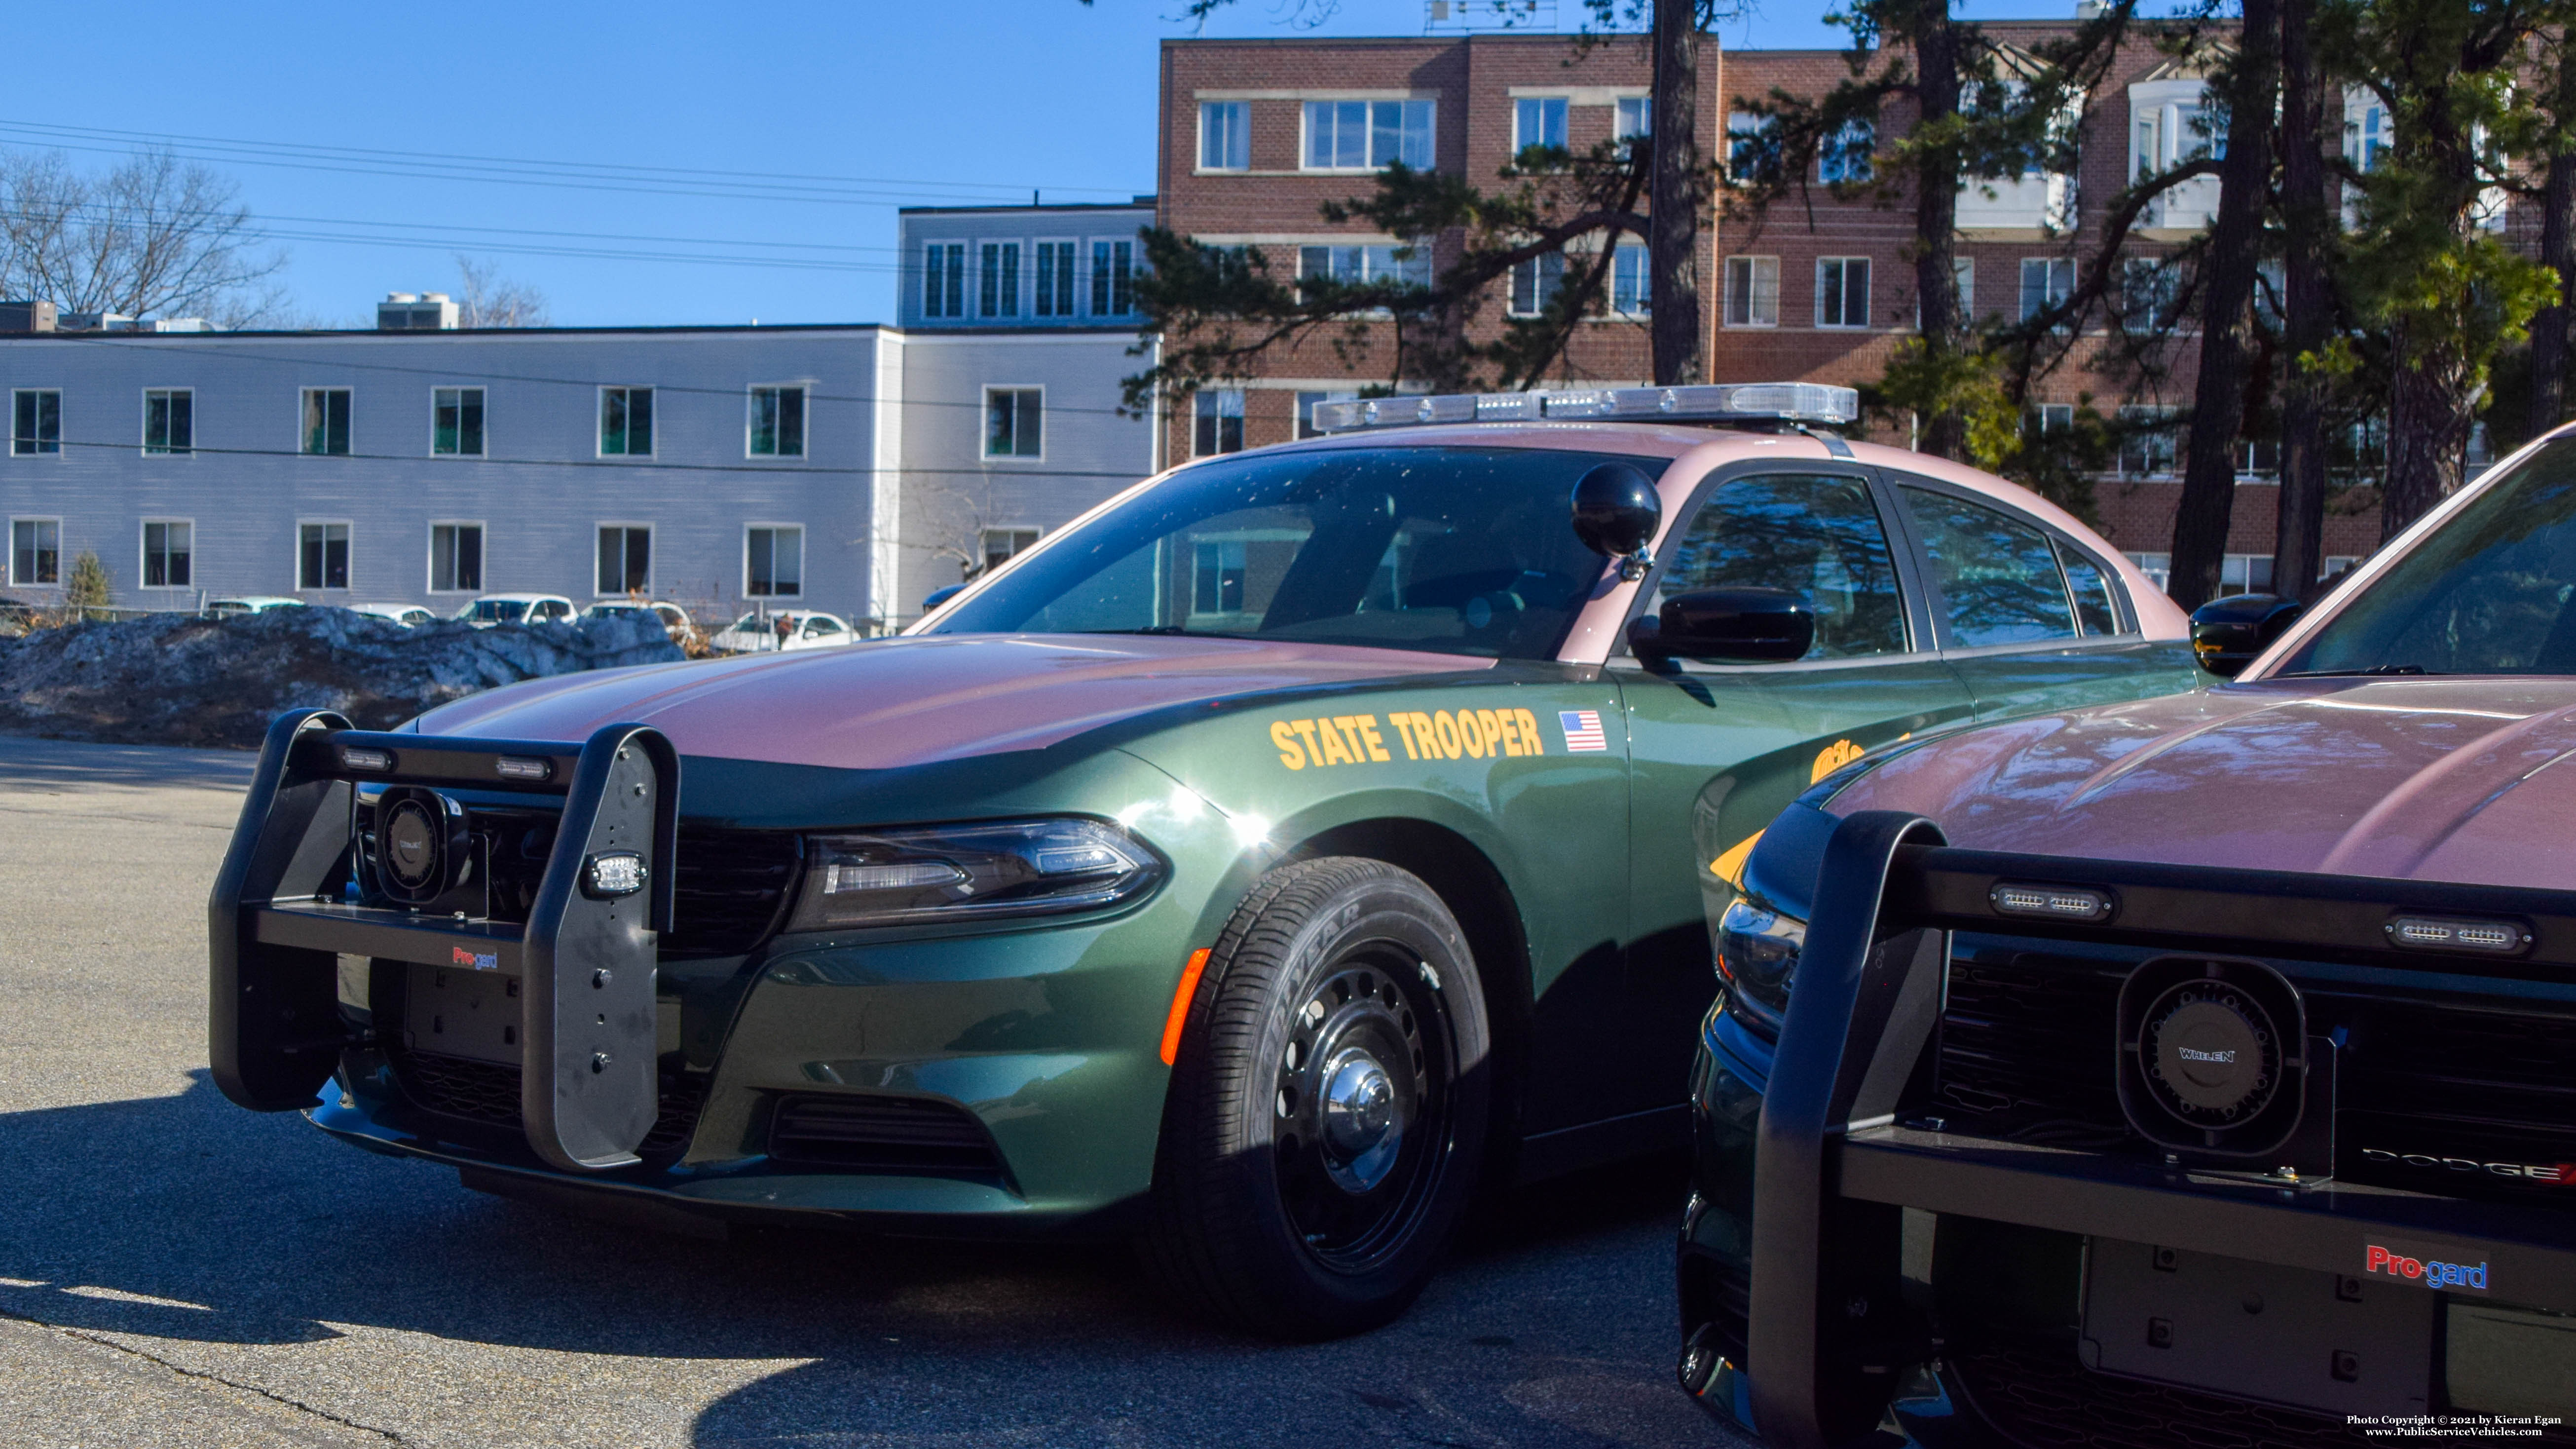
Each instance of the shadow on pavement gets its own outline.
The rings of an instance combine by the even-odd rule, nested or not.
[[[136,788],[171,787],[239,790],[247,787],[257,763],[257,752],[87,743],[0,734],[0,787],[15,785],[71,792],[108,786]]]
[[[366,1155],[324,1138],[292,1114],[257,1116],[226,1104],[200,1070],[180,1096],[1,1114],[0,1312],[63,1327],[228,1344],[308,1344],[360,1325],[490,1345],[651,1358],[784,1361],[706,1408],[695,1427],[697,1444],[1301,1443],[1370,1433],[1449,1443],[1660,1444],[1712,1442],[1710,1431],[1671,1385],[1670,1235],[1680,1199],[1677,1169],[1653,1162],[1523,1194],[1489,1216],[1411,1315],[1379,1333],[1324,1345],[1276,1345],[1236,1337],[1172,1316],[1117,1246],[931,1244],[825,1232],[754,1230],[721,1245],[599,1223],[464,1191],[445,1168]]]

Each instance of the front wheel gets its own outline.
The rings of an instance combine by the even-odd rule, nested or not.
[[[1257,884],[1220,934],[1190,1009],[1167,1103],[1145,1250],[1159,1277],[1200,1310],[1251,1331],[1292,1338],[1327,1338],[1376,1326],[1398,1316],[1422,1290],[1475,1183],[1491,1094],[1488,1023],[1475,964],[1453,915],[1423,881],[1382,861],[1331,856],[1281,867]]]

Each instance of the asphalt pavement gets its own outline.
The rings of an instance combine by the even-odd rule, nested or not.
[[[1676,1163],[1647,1164],[1526,1192],[1486,1220],[1409,1316],[1383,1331],[1331,1344],[1292,1347],[1244,1339],[1172,1315],[1119,1247],[985,1247],[767,1230],[713,1243],[587,1220],[466,1191],[446,1169],[365,1155],[324,1138],[294,1114],[254,1115],[225,1103],[205,1072],[205,898],[251,768],[249,755],[0,738],[0,1443],[12,1446],[795,1446],[799,1449],[1407,1443],[1452,1446],[1733,1446],[1674,1387],[1671,1246],[1682,1181]]]

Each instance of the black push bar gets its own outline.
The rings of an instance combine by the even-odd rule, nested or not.
[[[2437,974],[2565,981],[2576,964],[2576,892],[2009,854],[1949,848],[1934,822],[1899,811],[1846,816],[1828,834],[1756,1136],[1747,1340],[1753,1416],[1767,1443],[1801,1449],[1863,1441],[1877,1424],[1891,1351],[1874,1298],[1897,1271],[1903,1207],[2358,1275],[2367,1241],[2474,1242],[2518,1303],[2576,1313],[2576,1255],[2562,1211],[2343,1183],[2295,1189],[2191,1171],[2187,1165],[1972,1137],[1897,1120],[1920,1085],[1941,1009],[1948,931],[1972,931],[2208,953],[2271,954]],[[2410,923],[2474,925],[2488,950],[2409,946]]]
[[[638,724],[607,725],[579,744],[358,731],[330,710],[295,710],[274,720],[210,901],[210,1059],[217,1086],[235,1103],[262,1112],[311,1108],[353,1036],[337,1010],[337,957],[342,954],[512,975],[521,979],[522,1119],[531,1148],[557,1168],[591,1172],[630,1164],[658,1114],[655,971],[659,935],[671,929],[680,779],[678,755],[660,732]],[[351,901],[343,889],[359,869],[352,825],[356,787],[362,783],[558,796],[563,814],[525,925]]]

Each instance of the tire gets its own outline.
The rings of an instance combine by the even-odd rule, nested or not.
[[[1418,877],[1375,859],[1329,857],[1289,864],[1260,879],[1219,935],[1189,1011],[1167,1101],[1143,1254],[1156,1277],[1197,1312],[1253,1333],[1295,1339],[1327,1339],[1376,1327],[1402,1314],[1427,1283],[1477,1182],[1492,1095],[1489,1027],[1482,985],[1461,929],[1439,897]]]

